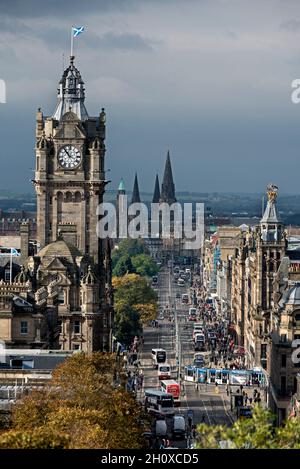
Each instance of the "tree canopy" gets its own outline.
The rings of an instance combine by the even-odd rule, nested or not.
[[[142,436],[141,421],[144,417],[142,409],[133,397],[120,386],[115,383],[125,383],[125,378],[122,374],[115,356],[111,354],[98,353],[88,356],[83,353],[78,353],[69,358],[54,371],[50,385],[41,390],[32,392],[17,403],[13,409],[11,424],[9,430],[0,433],[0,448],[100,448],[107,449],[120,448],[124,449],[133,448],[142,448],[144,443]]]
[[[115,331],[117,339],[126,345],[130,344],[134,336],[139,334],[142,329],[142,325],[148,321],[156,318],[157,314],[157,294],[148,284],[147,279],[136,274],[127,274],[122,277],[113,277],[114,297],[115,321]]]
[[[229,428],[224,426],[213,426],[202,424],[198,425],[197,430],[197,448],[210,449],[222,447],[222,441],[226,448],[233,449],[242,449],[246,448],[253,449],[300,449],[300,418],[294,418],[290,419],[281,427],[274,427],[274,417],[270,411],[263,409],[260,405],[255,405],[252,418],[242,418],[236,421],[233,426]]]

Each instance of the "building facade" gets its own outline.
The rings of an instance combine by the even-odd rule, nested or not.
[[[34,181],[37,199],[37,252],[32,256],[28,248],[28,229],[21,229],[21,239],[22,271],[12,283],[0,285],[0,302],[2,306],[0,313],[0,332],[7,331],[6,335],[0,333],[0,338],[12,346],[23,346],[51,348],[60,348],[64,350],[82,350],[89,353],[95,350],[110,351],[112,346],[113,310],[113,296],[111,280],[110,241],[98,238],[96,229],[98,221],[97,208],[102,201],[106,184],[104,168],[106,115],[103,108],[98,117],[89,117],[84,103],[85,97],[84,84],[79,71],[74,64],[74,57],[70,57],[70,62],[59,83],[57,106],[52,116],[45,117],[39,108],[36,118],[36,167]],[[31,316],[27,321],[23,318],[26,308]]]

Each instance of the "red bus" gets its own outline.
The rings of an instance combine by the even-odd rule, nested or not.
[[[174,380],[170,379],[168,380],[162,380],[161,383],[161,390],[166,393],[171,394],[173,395],[174,401],[174,406],[180,406],[180,387],[179,383]]]

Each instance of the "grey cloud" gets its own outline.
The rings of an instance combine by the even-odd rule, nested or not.
[[[137,3],[137,0],[89,0],[88,2],[84,2],[81,0],[51,0],[47,2],[42,2],[39,0],[1,0],[0,5],[0,14],[5,15],[28,18],[35,17],[45,17],[48,15],[62,18],[64,15],[72,21],[73,18],[82,15],[82,10],[90,14],[95,11],[99,11],[99,13],[106,13],[107,11],[120,10],[127,10]]]
[[[280,29],[283,30],[291,32],[296,32],[300,31],[300,20],[296,19],[290,19],[290,20],[282,22],[280,25]]]
[[[105,34],[100,38],[100,45],[106,48],[112,49],[127,50],[137,50],[148,51],[152,50],[152,44],[155,42],[147,39],[138,34],[134,33],[119,33],[109,32]]]

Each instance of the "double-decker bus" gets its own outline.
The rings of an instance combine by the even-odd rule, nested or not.
[[[144,405],[147,412],[154,415],[171,416],[175,414],[174,407],[174,399],[172,394],[161,391],[154,389],[145,389],[145,398]]]
[[[165,393],[172,394],[172,395],[174,399],[174,405],[176,406],[180,406],[180,387],[179,383],[174,380],[170,379],[166,380],[161,381],[161,390]]]
[[[166,351],[163,349],[152,349],[151,356],[152,354],[152,360],[153,366],[157,369],[159,364],[163,364],[166,363]]]

